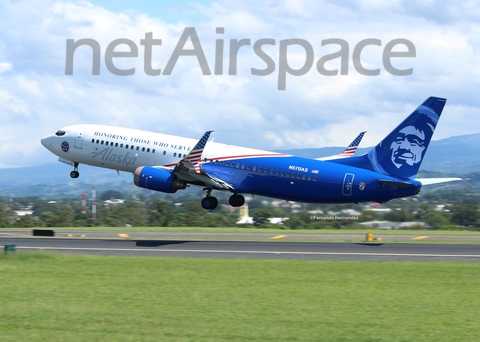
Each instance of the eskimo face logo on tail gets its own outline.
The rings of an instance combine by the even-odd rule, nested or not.
[[[390,146],[391,152],[391,162],[397,169],[405,165],[411,166],[421,162],[425,148],[425,139],[426,135],[425,132],[413,126],[408,126],[398,131],[397,136]],[[433,134],[433,127],[432,132]]]
[[[437,124],[439,116],[431,109],[425,106],[421,106],[413,113],[378,145],[373,150],[369,152],[368,157],[375,171],[398,177],[410,178],[414,177],[417,173]]]

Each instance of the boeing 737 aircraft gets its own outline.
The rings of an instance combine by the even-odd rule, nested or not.
[[[242,206],[245,200],[242,194],[252,194],[299,202],[322,203],[355,203],[367,201],[384,202],[396,198],[417,195],[421,189],[422,181],[415,178],[447,99],[430,97],[374,148],[365,155],[352,157],[351,148],[356,149],[364,132],[340,155],[328,160],[313,159],[229,145],[208,141],[211,131],[206,132],[200,140],[118,127],[85,124],[65,127],[41,140],[42,144],[62,161],[75,167],[70,176],[75,179],[79,176],[78,165],[84,164],[134,173],[134,184],[143,188],[169,193],[174,193],[191,185],[202,187],[207,191],[202,201],[203,209],[215,209],[219,202],[212,194],[213,190],[227,191],[232,193],[228,203],[235,207]],[[453,180],[444,178],[425,181],[429,184]]]

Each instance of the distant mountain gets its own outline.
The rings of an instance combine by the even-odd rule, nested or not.
[[[0,169],[0,191],[2,196],[7,196],[14,195],[15,197],[32,196],[42,196],[51,197],[51,195],[62,197],[74,197],[83,192],[90,193],[92,184],[96,184],[99,192],[120,187],[133,185],[133,176],[129,173],[123,173],[117,174],[116,171],[81,165],[79,169],[81,178],[77,179],[72,179],[69,175],[72,167],[62,163],[52,163],[43,165],[29,167]]]
[[[73,167],[60,163],[53,163],[44,165],[29,167],[0,169],[0,186],[1,196],[7,196],[11,194],[17,197],[30,196],[61,197],[74,197],[83,192],[90,193],[92,184],[97,184],[97,194],[110,189],[120,191],[141,193],[146,190],[138,188],[133,185],[133,174],[121,172],[119,176],[115,171],[93,167],[85,165],[80,165],[80,179],[71,179],[69,174]],[[433,171],[437,177],[444,175],[464,175],[480,171],[480,156],[477,150],[477,146],[480,141],[480,133],[468,135],[457,136],[431,142],[420,171]],[[305,157],[316,158],[337,154],[343,151],[345,147],[326,147],[322,148],[283,150],[277,152],[297,155]],[[368,152],[371,148],[358,148],[356,155]]]

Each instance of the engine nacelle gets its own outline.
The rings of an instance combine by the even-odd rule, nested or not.
[[[180,189],[185,189],[187,185],[185,181],[179,179],[169,171],[152,167],[144,166],[136,169],[134,175],[134,181],[135,185],[144,188],[167,193],[174,193]]]

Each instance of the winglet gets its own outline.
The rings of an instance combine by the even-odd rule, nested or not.
[[[354,155],[366,131],[362,132],[354,139],[354,140],[343,152],[338,155],[341,157],[350,157]]]
[[[208,131],[203,134],[203,136],[199,140],[193,149],[192,149],[184,160],[184,161],[188,161],[192,163],[194,166],[197,173],[199,172],[199,163],[201,160],[202,154],[205,147],[208,141],[210,134],[214,131]]]

